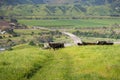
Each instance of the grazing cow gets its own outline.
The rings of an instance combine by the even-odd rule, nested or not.
[[[96,43],[84,42],[82,44],[80,43],[76,43],[80,46],[81,45],[96,45]]]
[[[78,47],[79,46],[83,45],[83,43],[77,43]]]
[[[97,45],[113,45],[113,42],[101,41],[97,41]]]
[[[114,43],[113,42],[101,41],[97,41],[96,43],[84,42],[81,44],[82,43],[78,43],[76,44],[80,46],[81,45],[113,45]]]
[[[96,45],[96,43],[87,42],[83,42],[83,45]]]
[[[64,48],[64,43],[51,43],[50,41],[49,46],[55,50],[55,49]]]

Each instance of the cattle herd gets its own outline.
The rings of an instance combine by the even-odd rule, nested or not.
[[[77,43],[78,46],[91,45],[113,45],[114,43],[113,42],[101,41],[97,41],[96,43],[92,43],[88,42]],[[48,44],[49,48],[53,48],[55,51],[55,49],[64,48],[64,46],[65,48],[64,43],[60,43],[50,42]]]
[[[80,46],[81,45],[113,45],[114,43],[113,42],[101,41],[97,41],[96,43],[84,42],[82,44],[80,43],[76,44]]]

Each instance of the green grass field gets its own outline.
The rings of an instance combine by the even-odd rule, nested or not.
[[[21,45],[14,47],[12,51],[8,51],[2,52],[0,54],[0,80],[120,80],[120,75],[119,77],[120,71],[120,45],[106,46],[80,46],[68,47],[63,49],[55,50],[57,51],[51,50],[43,50],[37,47],[27,45],[26,43],[25,45]]]
[[[66,28],[71,27],[100,27],[107,26],[108,27],[115,24],[120,24],[120,19],[116,19],[118,18],[114,19],[86,19],[72,20],[19,20],[20,23],[25,24],[31,26],[35,26],[50,27],[68,27]]]
[[[34,32],[34,34],[37,34],[41,32],[43,30],[36,30],[32,29],[34,30],[30,29],[32,30],[28,29],[16,29],[13,31],[19,34],[27,35],[31,35],[32,32]]]

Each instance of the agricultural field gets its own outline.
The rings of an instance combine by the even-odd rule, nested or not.
[[[44,43],[43,41],[41,42],[41,39],[44,39],[45,42],[46,38],[45,40],[46,36],[48,40],[56,42],[62,42],[66,43],[70,42],[71,44],[72,40],[70,38],[65,36],[66,35],[58,34],[56,36],[56,32],[53,32],[49,30],[34,29],[33,26],[47,27],[47,28],[52,30],[53,29],[57,31],[64,31],[72,33],[76,35],[82,39],[82,41],[93,42],[99,41],[99,40],[116,41],[120,41],[120,19],[118,18],[119,19],[115,18],[117,19],[87,19],[65,20],[24,20],[19,20],[17,21],[21,24],[24,24],[28,26],[28,29],[14,29],[14,32],[19,36],[13,37],[9,35],[11,34],[3,34],[3,39],[0,39],[0,44],[3,45],[6,43],[8,43],[9,40],[12,40],[12,43],[10,43],[12,46],[13,42],[17,45],[18,44],[19,44],[28,42],[32,40],[33,41],[37,44],[42,43]]]
[[[39,48],[35,46],[31,46],[27,44],[22,44],[24,45],[19,45],[12,48],[14,49],[10,51],[0,52],[0,80],[119,80],[120,78],[119,73],[120,75],[120,46],[119,48],[120,45],[106,46],[78,46],[68,47],[63,49],[55,50],[55,51],[51,49],[52,50],[44,50]]]
[[[28,25],[32,27],[32,26],[45,27],[55,29],[57,29],[61,31],[64,31],[72,33],[80,37],[83,41],[94,42],[98,41],[99,40],[115,41],[120,41],[120,20],[119,18],[111,19],[94,19],[88,18],[90,19],[78,19],[72,20],[74,19],[70,20],[19,20],[20,23]]]
[[[20,23],[25,24],[31,26],[35,26],[48,27],[52,27],[57,28],[55,27],[64,28],[74,28],[78,27],[76,28],[87,27],[105,27],[103,26],[109,27],[115,24],[120,24],[120,19],[118,18],[114,19],[78,19],[72,20],[74,19],[70,20],[19,20]]]

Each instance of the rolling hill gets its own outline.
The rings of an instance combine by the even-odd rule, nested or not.
[[[71,17],[74,16],[72,17],[77,16],[75,17],[79,16],[83,16],[92,15],[92,16],[97,15],[97,16],[110,15],[111,13],[110,14],[111,8],[108,6],[84,6],[80,4],[75,4],[61,5],[63,4],[59,5],[56,5],[42,4],[33,5],[29,4],[21,4],[23,5],[10,6],[12,5],[6,6],[2,6],[0,10],[0,15],[9,16],[40,16],[38,17],[47,16],[67,16]]]
[[[1,0],[0,3],[3,4],[11,5],[20,4],[41,4],[46,3],[51,4],[49,3],[54,3],[57,4],[55,3],[63,4],[76,3],[80,3],[91,4],[102,5],[106,3],[111,3],[115,1],[118,1],[116,0]]]
[[[0,3],[1,7],[0,8],[0,16],[23,16],[21,17],[28,16],[33,16],[30,18],[33,18],[35,16],[39,16],[41,19],[44,15],[46,19],[49,15],[50,16],[53,18],[54,18],[53,16],[67,16],[72,17],[89,16],[104,16],[115,15],[119,15],[120,13],[120,7],[119,5],[120,1],[118,0],[113,0],[115,1],[111,0],[88,0],[90,1],[86,0],[13,0],[15,1],[11,0],[1,0]],[[60,17],[56,17],[58,18]]]

